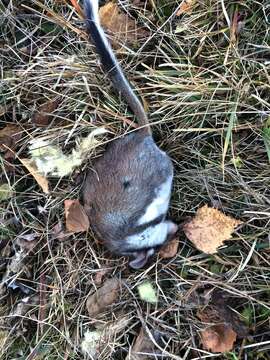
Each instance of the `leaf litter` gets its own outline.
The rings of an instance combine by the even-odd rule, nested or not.
[[[233,356],[256,356],[252,349],[263,352],[264,330],[268,319],[260,321],[262,309],[267,308],[267,277],[269,245],[267,223],[264,219],[268,215],[267,188],[264,183],[267,179],[269,164],[266,151],[268,142],[263,143],[262,135],[254,124],[261,121],[268,114],[266,92],[267,84],[262,71],[267,63],[262,45],[265,38],[257,34],[265,34],[263,8],[259,2],[248,3],[245,11],[251,11],[243,30],[243,39],[250,38],[249,42],[242,42],[238,32],[233,48],[229,43],[230,39],[224,15],[228,10],[231,21],[242,4],[234,4],[229,9],[226,2],[214,2],[212,10],[207,12],[203,2],[198,2],[187,15],[180,18],[186,33],[177,34],[171,33],[171,15],[176,5],[163,17],[163,5],[152,12],[154,21],[145,17],[144,6],[139,11],[129,4],[122,4],[127,14],[142,16],[141,20],[149,25],[156,37],[145,39],[150,47],[144,47],[136,55],[129,47],[123,47],[121,60],[128,61],[130,76],[138,81],[149,101],[149,112],[155,115],[153,121],[165,120],[160,126],[167,147],[176,162],[181,164],[183,156],[186,179],[181,179],[176,168],[175,186],[176,194],[181,193],[181,202],[175,200],[171,209],[173,217],[179,219],[179,213],[192,211],[202,201],[207,202],[214,193],[222,200],[225,209],[235,214],[242,212],[244,220],[248,219],[248,231],[243,234],[244,241],[238,244],[239,252],[232,246],[228,252],[206,257],[199,254],[187,243],[175,259],[164,266],[165,261],[135,273],[124,267],[123,263],[109,258],[106,263],[112,270],[113,276],[124,275],[133,290],[146,277],[159,283],[160,293],[160,306],[152,310],[134,292],[120,299],[132,312],[131,326],[103,346],[109,348],[108,354],[101,354],[100,359],[114,357],[119,348],[126,354],[130,346],[130,336],[137,336],[140,327],[136,313],[139,306],[143,316],[152,327],[158,323],[172,331],[171,341],[163,347],[172,352],[171,357],[183,355],[198,357],[206,355],[200,348],[200,336],[194,331],[194,308],[180,308],[174,304],[177,291],[189,291],[199,283],[209,284],[230,290],[235,298],[243,296],[242,301],[252,307],[252,326],[256,335],[254,348],[236,347]],[[36,258],[25,258],[34,265],[36,270],[31,279],[34,288],[40,271],[53,282],[46,291],[55,303],[46,322],[51,330],[49,336],[40,337],[34,323],[18,317],[15,329],[21,345],[20,354],[14,354],[8,343],[5,349],[7,357],[27,356],[28,347],[43,345],[42,341],[47,344],[54,338],[60,346],[50,351],[49,357],[80,357],[78,343],[72,337],[65,341],[65,334],[77,333],[91,326],[93,320],[78,310],[82,299],[95,288],[95,275],[106,257],[106,253],[99,249],[96,253],[91,244],[91,234],[79,234],[60,244],[48,240],[49,254],[45,245]],[[47,31],[43,23],[48,12],[31,11],[31,5],[27,6],[27,16],[25,22],[23,9],[14,3],[14,11],[5,18],[5,30],[12,29],[18,14],[24,37],[32,26],[29,15],[33,16],[33,30],[36,26],[35,15],[41,27],[39,34],[42,38],[41,56],[33,58],[35,69],[31,68],[31,64],[21,60],[17,34],[7,40],[8,48],[2,48],[5,52],[5,67],[14,66],[16,79],[5,79],[5,85],[9,92],[7,102],[14,104],[14,114],[20,125],[17,130],[27,141],[41,134],[47,135],[43,129],[32,126],[24,132],[23,127],[33,119],[25,117],[35,102],[40,83],[45,96],[49,98],[53,92],[59,95],[63,91],[64,103],[58,114],[62,117],[68,117],[70,124],[75,124],[85,98],[81,91],[80,75],[61,59],[78,48],[78,56],[84,55],[84,44],[78,41],[70,30],[60,33],[67,46],[63,46],[51,36],[54,32]],[[22,186],[23,181],[19,181],[24,169],[16,165],[15,177],[9,179],[11,186],[16,192],[11,200],[1,204],[5,217],[1,224],[1,232],[12,217],[16,218],[18,232],[35,227],[36,220],[41,223],[45,235],[47,228],[51,229],[64,207],[59,203],[70,196],[69,178],[60,180],[50,197],[41,196],[30,187]],[[219,135],[228,121],[226,113],[239,94],[242,106],[237,109],[239,125],[247,127],[247,138],[241,130],[238,144],[234,136],[230,136],[231,149],[236,159],[240,157],[243,165],[235,172],[230,162],[224,166],[225,184],[217,167],[194,161],[194,149],[201,155],[201,149],[210,151],[212,165],[221,157]],[[108,108],[91,88],[90,109],[102,113],[102,122],[108,124],[115,134],[122,133],[118,125],[107,112]],[[52,23],[58,10],[65,16],[67,29],[77,29],[78,17],[64,1],[57,3],[49,18]],[[1,154],[13,161],[16,151],[24,151],[24,145],[20,149],[12,139],[12,151],[1,149]],[[238,271],[249,251],[249,246],[253,239],[258,242],[244,271]],[[99,320],[102,325],[108,325],[106,316],[121,317],[112,305]],[[171,130],[175,126],[189,132],[188,140],[189,146],[182,146],[185,136],[182,132],[178,139]],[[213,136],[197,136],[197,131],[201,131],[201,113]],[[235,62],[243,51],[255,57],[255,62],[248,58],[234,67]],[[69,237],[62,225],[54,234],[59,240]],[[33,211],[33,201],[47,209],[47,213],[40,214]],[[219,316],[218,323],[205,321],[203,327],[230,323],[229,319],[223,320]],[[6,306],[15,308],[13,294],[7,298]],[[87,73],[87,82],[96,84],[95,74]],[[69,276],[75,272],[79,280],[70,285]],[[8,49],[15,49],[19,56],[10,59]],[[181,113],[178,117],[179,104],[190,99],[190,105],[181,107]],[[85,121],[79,124],[77,133],[85,132]],[[55,169],[43,176],[60,176]],[[240,337],[235,323],[228,327]],[[89,46],[90,52],[89,65],[96,57]],[[211,266],[218,266],[219,273],[212,274]],[[36,41],[34,31],[29,38],[33,45]],[[3,121],[10,120],[13,114],[7,112]],[[195,354],[190,352],[190,332]],[[248,88],[256,90],[257,98],[253,97]],[[51,61],[57,53],[57,67]],[[110,99],[109,93],[104,86],[103,93]],[[199,43],[200,52],[192,57]],[[24,81],[20,81],[20,72],[24,72]],[[8,254],[5,260],[11,261],[12,254]],[[54,30],[55,24],[44,24]],[[73,353],[68,351],[71,340]],[[121,43],[127,45],[124,34]],[[104,278],[96,282],[99,288]],[[49,123],[53,117],[53,111],[48,119]],[[239,309],[230,304],[234,312]],[[100,330],[94,326],[89,331]],[[178,156],[180,147],[184,152]],[[198,100],[203,92],[203,101]],[[134,297],[139,299],[134,306]],[[246,86],[241,86],[243,78]],[[252,106],[252,114],[247,112]],[[25,244],[30,241],[22,238]],[[58,143],[58,136],[53,144]],[[230,133],[235,134],[234,127]],[[40,76],[36,75],[41,68]]]
[[[197,315],[202,322],[209,324],[200,332],[201,340],[204,349],[214,352],[219,352],[224,353],[232,350],[237,337],[243,338],[247,336],[248,330],[243,322],[237,314],[237,312],[232,309],[232,302],[230,297],[220,290],[213,290],[206,306],[201,307],[197,312]]]
[[[5,289],[6,287],[13,290],[20,289],[23,293],[27,294],[31,293],[29,287],[25,286],[21,281],[16,278],[21,277],[22,274],[25,274],[27,278],[31,277],[31,269],[32,264],[28,264],[27,260],[30,253],[34,250],[38,243],[39,235],[35,233],[30,233],[28,234],[20,234],[14,239],[13,243],[14,255],[10,257],[10,259],[7,265],[6,270],[2,277],[0,285],[0,293],[3,294],[5,293]]]
[[[95,293],[90,295],[87,300],[86,305],[87,311],[88,309],[89,316],[93,318],[99,315],[104,311],[107,311],[111,305],[115,303],[120,298],[121,292],[121,288],[124,282],[115,278],[107,279],[104,283]]]

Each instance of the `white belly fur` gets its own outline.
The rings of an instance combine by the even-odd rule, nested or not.
[[[126,239],[131,249],[138,249],[146,247],[155,247],[155,246],[163,244],[167,237],[168,231],[168,222],[164,221],[164,222],[158,224],[154,226],[151,226],[139,233],[128,237]]]
[[[156,192],[156,196],[153,200],[151,204],[147,207],[145,212],[140,218],[138,221],[137,225],[142,225],[152,221],[161,215],[166,213],[168,209],[170,198],[172,183],[172,176],[169,176],[167,180],[160,186]]]

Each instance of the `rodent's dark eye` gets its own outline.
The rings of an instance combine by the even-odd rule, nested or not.
[[[125,189],[129,187],[131,185],[130,182],[131,181],[125,181],[124,180],[123,185]]]

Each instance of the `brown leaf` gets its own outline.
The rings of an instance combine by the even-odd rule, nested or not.
[[[144,360],[149,359],[149,355],[145,355],[142,353],[153,353],[155,347],[153,343],[143,328],[141,328],[139,333],[131,350],[130,354],[127,355],[126,360]]]
[[[44,193],[48,194],[49,192],[49,186],[48,181],[38,170],[34,162],[28,159],[19,159],[21,162],[27,169],[30,173],[35,179],[39,185],[42,189]]]
[[[183,0],[177,13],[176,12],[176,16],[179,16],[184,13],[190,14],[192,13],[193,7],[195,4],[197,0]]]
[[[174,238],[162,247],[159,252],[160,257],[165,259],[174,257],[177,253],[179,245],[179,240],[178,238]]]
[[[218,210],[213,208],[209,208],[206,204],[204,206],[197,210],[196,216],[190,221],[183,226],[183,230],[188,239],[194,244],[196,248],[206,253],[211,254],[217,252],[218,247],[222,245],[225,240],[229,240],[234,229],[242,222],[231,217],[225,215]]]
[[[113,278],[115,279],[107,279],[104,283],[102,287],[100,288],[93,294],[88,297],[86,305],[88,312],[91,317],[95,317],[96,316],[102,312],[107,310],[109,306],[116,302],[119,299],[121,291],[121,281],[117,279]]]
[[[53,118],[53,114],[52,114],[59,104],[59,99],[55,99],[53,100],[49,100],[41,105],[34,115],[33,118],[33,123],[34,123],[39,126],[47,126],[49,123]]]
[[[65,205],[65,209],[66,227],[68,231],[75,232],[83,232],[88,230],[89,226],[89,220],[82,205],[80,204],[79,200],[65,200],[64,205]]]
[[[20,139],[22,135],[21,130],[21,129],[18,125],[14,124],[7,124],[4,128],[0,130],[0,151],[1,151],[8,154],[8,158],[5,154],[5,159],[10,158],[8,159],[14,158],[14,153],[10,150],[14,150],[16,146],[16,144]]]
[[[236,334],[234,330],[228,325],[224,324],[219,324],[215,325],[212,325],[201,331],[201,339],[204,350],[209,350],[213,352],[222,352],[222,353],[230,351],[233,349],[234,343],[236,340]]]
[[[148,36],[148,31],[142,28],[138,28],[135,20],[131,18],[125,13],[121,11],[116,3],[110,2],[100,8],[99,13],[101,24],[107,31],[113,35],[113,39],[112,44],[117,47],[118,42],[125,44],[132,45],[136,45],[139,40]]]

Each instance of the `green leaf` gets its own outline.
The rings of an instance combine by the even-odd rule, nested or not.
[[[10,188],[9,184],[5,183],[5,184],[0,185],[0,202],[3,201],[4,201],[12,197],[13,193],[13,191],[11,187]]]
[[[148,281],[138,286],[138,290],[140,298],[145,301],[151,303],[155,304],[158,300],[155,289],[154,288],[152,284]]]

